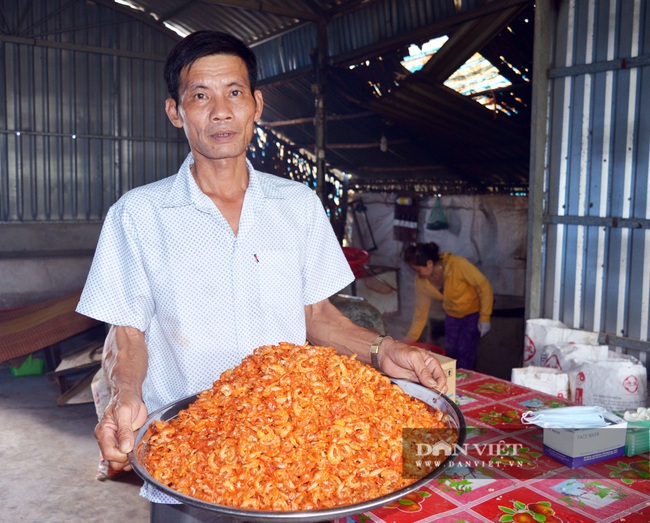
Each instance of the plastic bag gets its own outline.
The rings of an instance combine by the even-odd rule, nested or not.
[[[426,228],[429,230],[441,230],[449,228],[447,213],[445,209],[442,205],[441,198],[437,197],[434,201],[432,209],[427,222]]]

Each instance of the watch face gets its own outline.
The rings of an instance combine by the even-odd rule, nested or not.
[[[378,355],[378,351],[382,341],[389,336],[379,335],[374,341],[371,345],[370,350],[370,363],[372,367],[381,372],[381,368],[379,364]]]
[[[385,335],[380,335],[375,339],[371,345],[371,353],[377,353],[379,348],[379,347],[384,339],[389,338],[389,339],[393,339],[392,337]]]

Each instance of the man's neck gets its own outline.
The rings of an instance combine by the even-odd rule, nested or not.
[[[235,235],[238,231],[238,226],[246,190],[248,186],[248,171],[245,157],[218,160],[196,160],[190,170],[198,186],[212,201],[229,223]]]

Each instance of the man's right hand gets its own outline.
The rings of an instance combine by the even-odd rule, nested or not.
[[[95,436],[98,441],[103,458],[109,462],[110,468],[116,471],[131,469],[127,455],[134,447],[135,436],[134,431],[138,430],[146,421],[148,414],[147,409],[142,399],[142,384],[148,368],[148,355],[143,332],[131,327],[119,326],[111,326],[104,343],[103,367],[111,399],[95,430]]]
[[[116,471],[131,469],[127,454],[133,450],[135,441],[135,433],[146,421],[148,414],[145,404],[140,397],[132,393],[117,393],[111,400],[103,415],[95,429],[95,436],[98,442],[103,458],[109,462],[110,468]]]

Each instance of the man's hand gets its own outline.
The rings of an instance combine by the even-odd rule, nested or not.
[[[380,346],[379,355],[380,366],[383,372],[390,377],[401,378],[420,383],[428,388],[435,388],[444,393],[448,390],[446,384],[447,379],[445,373],[435,355],[425,349],[408,345],[394,340],[385,339]]]
[[[94,432],[104,459],[109,462],[110,468],[116,471],[131,469],[127,454],[134,449],[135,433],[146,421],[148,414],[146,407],[141,398],[132,393],[118,394],[110,400],[110,402]]]
[[[104,343],[103,364],[107,385],[111,395],[111,399],[95,430],[95,436],[99,444],[102,455],[113,470],[130,470],[127,454],[133,449],[135,438],[134,431],[139,429],[146,421],[148,413],[142,398],[142,384],[148,368],[148,355],[143,332],[131,327],[119,326],[111,326]]]

